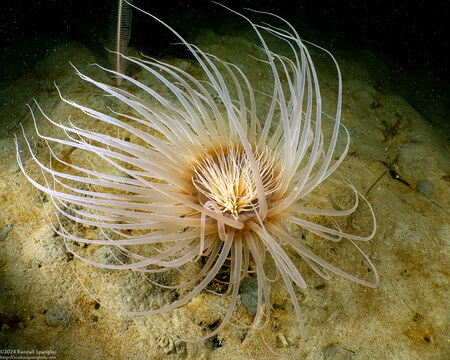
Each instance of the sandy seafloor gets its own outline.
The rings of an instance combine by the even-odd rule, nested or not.
[[[399,73],[371,51],[334,51],[343,75],[343,123],[351,133],[351,146],[346,159],[331,178],[315,190],[310,198],[310,206],[352,206],[352,192],[339,181],[341,176],[348,178],[366,196],[376,214],[378,228],[375,238],[360,246],[374,263],[380,277],[380,286],[373,290],[334,275],[327,282],[307,268],[293,252],[289,253],[299,265],[309,287],[296,293],[304,318],[307,340],[300,359],[444,359],[450,357],[448,284],[450,229],[448,206],[449,194],[448,113],[442,100],[449,91],[423,74]],[[37,192],[29,183],[17,165],[13,134],[19,134],[21,149],[25,144],[16,123],[22,122],[35,152],[44,160],[48,154],[45,144],[34,135],[30,113],[24,105],[36,98],[43,109],[56,121],[65,121],[74,111],[59,99],[52,82],[57,83],[64,95],[94,107],[108,106],[105,98],[75,75],[70,60],[81,70],[99,80],[114,84],[106,74],[87,64],[103,61],[80,43],[71,42],[57,45],[53,51],[40,59],[33,69],[1,90],[2,106],[0,117],[0,349],[28,351],[49,350],[58,359],[272,359],[259,335],[229,327],[212,340],[194,344],[175,342],[162,332],[158,324],[171,329],[185,329],[185,334],[198,335],[202,324],[211,325],[216,320],[208,304],[214,305],[218,300],[205,292],[186,306],[163,317],[140,317],[124,316],[97,305],[77,281],[77,274],[103,301],[130,309],[144,309],[146,305],[165,304],[171,300],[171,294],[159,291],[133,273],[100,271],[70,258],[60,237],[54,236]],[[246,72],[254,88],[268,90],[271,85],[265,69],[248,57],[254,37],[244,30],[239,36],[218,36],[213,31],[199,35],[194,41],[203,49],[238,65]],[[282,333],[289,347],[295,345],[299,334],[292,316],[293,309],[284,285],[272,288],[273,315],[276,319],[270,334]],[[336,76],[330,59],[316,50],[312,53],[321,81],[325,111],[332,113],[335,100]],[[367,266],[362,257],[350,251],[347,245],[339,243],[327,248],[319,248],[318,253],[326,257],[332,252],[335,264],[364,273]],[[366,235],[371,231],[371,221],[367,207],[354,214],[351,232]],[[166,60],[198,77],[199,67],[191,59],[171,58]],[[23,163],[28,172],[39,179],[39,172],[28,153],[23,151]],[[37,121],[42,132],[52,134],[53,129],[40,115]],[[145,74],[130,66],[129,74],[145,82]],[[71,161],[79,160],[77,151],[63,155]],[[389,124],[397,124],[395,134],[385,134]],[[243,294],[236,315],[244,314]],[[307,235],[305,242],[314,249],[315,241]],[[77,118],[83,125],[90,120]],[[267,271],[274,271],[269,262]]]

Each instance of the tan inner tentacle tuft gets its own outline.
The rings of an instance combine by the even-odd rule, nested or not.
[[[254,213],[258,206],[258,199],[256,185],[249,161],[244,151],[235,145],[230,145],[225,148],[221,147],[204,155],[198,160],[192,178],[192,182],[194,186],[199,192],[199,198],[201,203],[208,201],[214,201],[224,214],[229,213],[235,220],[240,220]],[[280,182],[280,172],[275,170],[276,158],[271,150],[265,147],[261,151],[255,150],[254,155],[263,184],[264,190],[264,195],[268,197],[277,190]]]

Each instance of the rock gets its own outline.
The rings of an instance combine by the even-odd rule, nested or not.
[[[14,225],[13,223],[7,223],[0,231],[0,241],[5,240],[8,234],[12,229]]]
[[[250,316],[255,316],[257,311],[258,297],[258,284],[256,279],[246,279],[241,282],[239,294],[240,294],[241,300],[242,305],[246,308],[247,312]]]
[[[427,180],[422,180],[416,184],[416,190],[424,195],[429,198],[433,197],[432,196],[433,190],[433,186],[431,182]]]
[[[56,326],[65,325],[65,326],[69,325],[69,317],[67,313],[63,307],[59,305],[55,305],[46,312],[45,314],[47,325],[54,327]]]
[[[106,265],[117,265],[125,262],[126,261],[126,257],[118,248],[111,246],[102,246],[102,247],[95,251],[94,254],[94,260],[99,263]]]

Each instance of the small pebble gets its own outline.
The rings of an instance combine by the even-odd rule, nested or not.
[[[49,238],[48,241],[43,242],[39,244],[36,250],[36,259],[40,262],[45,264],[49,264],[54,263],[58,261],[62,261],[65,257],[66,247],[62,239],[58,238]]]
[[[424,195],[429,198],[433,197],[432,196],[433,190],[433,186],[431,182],[427,180],[422,180],[416,184],[416,190]]]
[[[5,240],[8,234],[12,229],[14,225],[13,223],[8,223],[10,224],[6,224],[0,231],[0,241],[1,241]]]
[[[242,305],[246,308],[247,312],[250,316],[255,316],[257,311],[258,297],[258,284],[256,280],[252,279],[246,279],[241,282],[239,292],[241,299]]]
[[[45,314],[47,325],[54,327],[57,326],[62,325],[66,325],[66,327],[69,323],[69,318],[66,311],[60,306],[59,305],[55,305],[46,312]]]
[[[324,348],[323,353],[323,359],[326,360],[332,360],[336,359],[349,360],[353,359],[356,353],[350,350],[349,350],[342,347],[337,344],[331,344]]]
[[[102,248],[97,249],[94,253],[94,260],[99,263],[107,265],[114,265],[122,263],[126,261],[126,257],[120,250],[115,247],[105,246],[100,247]]]

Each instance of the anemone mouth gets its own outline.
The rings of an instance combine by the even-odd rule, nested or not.
[[[211,207],[225,216],[231,217],[238,221],[245,221],[255,216],[259,208],[258,194],[255,177],[260,175],[262,182],[265,199],[269,200],[274,192],[279,188],[281,173],[276,165],[276,154],[267,147],[253,150],[253,155],[256,161],[258,174],[253,174],[248,157],[242,147],[232,144],[221,146],[212,151],[206,152],[196,161],[192,178],[192,184],[198,192],[198,200],[203,207]]]

